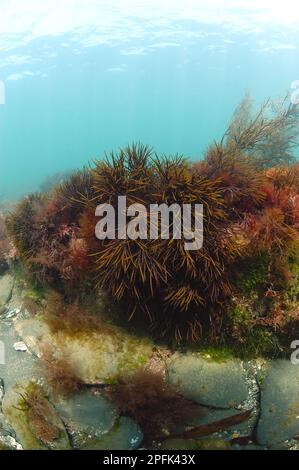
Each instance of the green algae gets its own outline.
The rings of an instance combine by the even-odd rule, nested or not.
[[[187,439],[171,438],[173,439],[168,439],[163,442],[161,446],[161,450],[231,450],[231,444],[223,439],[216,439],[216,438],[196,440],[194,439]]]

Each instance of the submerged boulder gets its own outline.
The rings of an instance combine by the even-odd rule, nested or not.
[[[270,446],[280,443],[299,434],[299,367],[286,360],[275,360],[270,362],[267,372],[260,384],[261,390],[261,413],[259,422],[257,428],[257,440],[259,444]]]
[[[118,417],[118,413],[115,407],[108,400],[101,396],[96,395],[90,391],[86,390],[75,394],[68,398],[61,399],[55,404],[56,408],[68,430],[69,433],[72,437],[72,442],[75,448],[80,448],[95,440],[99,440],[112,429],[116,420]]]
[[[38,356],[41,356],[42,348],[45,344],[51,345],[55,352],[56,358],[66,358],[75,375],[84,383],[92,384],[97,383],[110,383],[116,381],[120,376],[129,375],[146,363],[152,354],[153,346],[150,340],[131,335],[115,326],[110,326],[102,331],[87,331],[77,332],[73,335],[62,329],[54,333],[50,330],[45,317],[40,316],[23,320],[16,320],[15,327],[18,333],[29,349]]]
[[[21,382],[16,384],[6,392],[3,400],[2,407],[5,418],[9,424],[15,431],[17,439],[25,450],[41,450],[46,449],[61,450],[70,448],[69,438],[63,423],[54,407],[45,396],[41,387],[33,382]]]
[[[187,355],[176,354],[168,365],[167,370],[167,378],[170,384],[177,388],[186,397],[204,405],[223,408],[234,408],[247,398],[248,392],[244,370],[241,361],[237,359],[231,359],[221,362],[215,362],[204,358],[199,354],[185,354]]]
[[[223,439],[211,438],[206,438],[198,440],[192,439],[188,439],[172,438],[164,441],[161,446],[161,450],[231,450],[231,443]]]

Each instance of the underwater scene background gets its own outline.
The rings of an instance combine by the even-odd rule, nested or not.
[[[0,106],[0,191],[2,199],[16,199],[21,195],[38,189],[43,179],[56,172],[77,168],[94,158],[102,157],[104,152],[124,146],[133,141],[141,141],[154,147],[158,153],[181,153],[192,159],[201,158],[208,145],[221,137],[234,109],[247,91],[258,104],[270,97],[275,99],[285,95],[294,80],[298,79],[299,11],[296,1],[255,1],[151,0],[91,0],[83,2],[76,0],[34,1],[0,0],[0,78],[6,87],[6,103]]]
[[[279,1],[201,0],[44,0],[0,0],[0,450],[240,450],[299,449],[299,227],[299,81],[298,60],[299,38],[299,7],[294,0]],[[147,215],[152,206],[175,207],[184,236],[178,236],[175,213],[164,220],[162,210],[153,223]],[[107,204],[117,216],[110,227],[103,215]],[[200,245],[185,249],[190,230]],[[196,205],[203,211],[202,225],[197,228]],[[187,206],[190,210],[186,236],[184,214]],[[95,229],[108,226],[102,238]],[[162,229],[152,236],[151,227]],[[136,211],[144,223],[141,230]]]

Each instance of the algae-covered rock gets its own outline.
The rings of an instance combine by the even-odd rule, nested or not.
[[[68,430],[72,437],[74,447],[79,448],[86,445],[89,442],[99,439],[110,431],[118,417],[118,413],[115,407],[106,398],[94,394],[90,391],[82,391],[81,393],[77,393],[68,398],[61,399],[55,406]]]
[[[120,417],[115,423],[111,431],[101,437],[93,439],[86,443],[86,445],[80,448],[86,450],[130,450],[137,449],[141,445],[143,438],[142,432],[140,428],[131,418],[127,417]]]
[[[185,355],[177,354],[168,365],[167,370],[167,377],[170,384],[174,386],[185,396],[201,404],[211,406],[227,408],[231,408],[235,407],[247,398],[248,392],[245,376],[241,361],[237,359],[231,359],[221,362],[215,362],[205,359],[199,354],[187,354]]]
[[[32,318],[25,320],[17,320],[15,326],[18,333],[31,351],[35,352],[39,356],[41,353],[41,345],[45,344],[49,344],[53,347],[57,358],[67,358],[69,364],[77,377],[84,383],[110,383],[116,381],[121,375],[129,375],[142,366],[151,357],[153,345],[150,340],[131,335],[117,327],[111,326],[100,331],[77,332],[74,336],[62,329],[54,333],[52,333],[45,319],[41,316],[37,318]]]
[[[49,449],[58,450],[70,448],[69,439],[62,421],[54,407],[47,399],[41,387],[33,382],[25,382],[16,384],[10,389],[6,393],[3,400],[2,407],[5,418],[15,431],[18,440],[25,450],[38,450]]]
[[[197,440],[193,439],[189,439],[171,438],[173,439],[168,439],[163,442],[161,446],[161,450],[230,450],[231,446],[229,442],[222,439],[203,439]]]
[[[7,302],[8,302],[11,296],[14,283],[14,279],[12,275],[10,274],[6,274],[1,277],[0,278],[0,315],[5,311]]]
[[[275,360],[270,363],[267,373],[261,385],[261,414],[257,429],[257,439],[259,444],[270,446],[282,442],[299,434],[299,367],[286,360]]]

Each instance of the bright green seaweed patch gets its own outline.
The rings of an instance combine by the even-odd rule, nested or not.
[[[18,438],[24,449],[36,450],[51,449],[70,449],[70,443],[65,428],[54,407],[48,400],[43,388],[34,381],[28,383],[21,383],[15,384],[13,388],[7,391],[4,398],[2,407],[5,417],[16,432]]]

